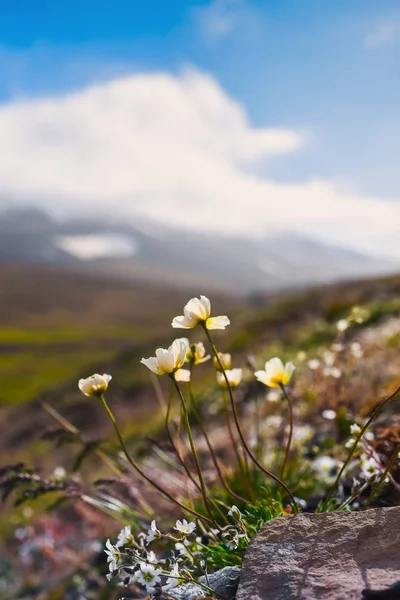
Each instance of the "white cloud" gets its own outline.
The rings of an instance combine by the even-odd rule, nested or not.
[[[299,183],[279,183],[270,177],[255,174],[254,165],[270,158],[301,150],[304,139],[293,130],[255,128],[250,123],[241,105],[234,101],[211,77],[192,70],[177,76],[162,73],[138,74],[90,87],[64,97],[15,102],[0,107],[0,198],[11,198],[20,202],[35,202],[55,212],[106,215],[134,219],[139,215],[181,226],[245,235],[257,235],[284,229],[297,231],[364,250],[400,257],[398,244],[389,244],[400,235],[400,203],[359,196],[354,190],[339,189],[331,182],[317,179]]]
[[[370,49],[374,49],[387,44],[391,43],[395,41],[398,35],[399,28],[397,22],[390,20],[379,22],[365,37],[364,42],[366,48]]]

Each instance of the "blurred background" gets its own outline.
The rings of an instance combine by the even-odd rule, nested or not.
[[[0,0],[0,389],[0,461],[35,460],[45,471],[55,467],[39,434],[52,420],[41,405],[48,401],[89,435],[111,433],[102,414],[77,393],[76,380],[97,370],[113,373],[116,411],[130,436],[147,433],[158,425],[148,418],[155,405],[147,374],[137,361],[153,352],[155,346],[173,340],[169,324],[192,294],[211,296],[216,314],[242,315],[226,340],[226,349],[240,351],[262,333],[271,302],[284,298],[274,313],[274,333],[281,336],[284,327],[312,319],[329,306],[329,318],[334,320],[357,301],[379,289],[387,299],[398,294],[394,276],[400,269],[400,77],[400,7],[397,0],[302,0],[151,0],[144,2],[121,0]],[[312,296],[300,296],[305,289],[335,283]],[[371,283],[342,288],[342,282],[370,279]],[[294,310],[293,294],[305,302]],[[374,278],[389,277],[389,289]]]

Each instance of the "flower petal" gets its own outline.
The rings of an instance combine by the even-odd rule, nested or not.
[[[156,357],[158,365],[159,370],[163,372],[164,374],[168,374],[173,372],[175,367],[175,358],[173,353],[169,349],[159,348],[156,351]]]
[[[175,378],[177,382],[189,382],[190,380],[191,375],[190,370],[186,369],[178,369],[175,373]]]
[[[219,316],[217,317],[212,317],[207,319],[206,321],[206,325],[207,329],[212,330],[222,330],[226,328],[230,323],[229,317],[225,316]]]
[[[192,328],[196,327],[197,323],[197,320],[192,318],[193,317],[185,316],[179,316],[174,318],[171,324],[173,328],[191,329]]]
[[[142,358],[140,362],[143,364],[150,370],[154,373],[158,375],[162,375],[165,373],[159,369],[157,359],[154,357],[150,357],[148,358]]]

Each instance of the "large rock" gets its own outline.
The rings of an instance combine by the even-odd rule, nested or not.
[[[359,600],[370,598],[400,599],[400,590],[396,583],[400,581],[400,507],[374,509],[356,513],[344,512],[320,514],[304,514],[278,518],[265,525],[257,534],[247,550],[240,579],[237,600]]]

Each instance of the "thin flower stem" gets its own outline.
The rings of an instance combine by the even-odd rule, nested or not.
[[[165,420],[165,425],[168,437],[172,447],[176,455],[179,462],[183,468],[187,476],[201,493],[201,488],[199,484],[195,479],[186,464],[180,452],[175,444],[171,433],[169,424],[172,405],[172,388],[168,400],[166,415]],[[172,387],[172,381],[171,384]]]
[[[100,398],[107,413],[113,425],[121,447],[129,464],[137,471],[137,473],[168,499],[190,514],[192,514],[198,518],[203,520],[210,524],[214,523],[213,521],[194,510],[186,506],[170,494],[164,489],[156,483],[133,461],[128,452],[119,429],[114,416],[105,399],[104,395],[101,395]]]
[[[261,464],[254,455],[248,445],[243,435],[239,421],[237,410],[230,384],[224,368],[219,357],[217,349],[212,340],[205,323],[202,323],[202,325],[215,357],[224,376],[229,394],[231,405],[236,427],[243,446],[250,458],[259,469],[279,484],[283,488],[290,498],[293,503],[293,506],[296,513],[299,513],[299,509],[292,493],[282,480],[264,467]]]
[[[174,372],[170,376],[173,382],[181,402],[185,423],[190,445],[198,476],[201,488],[201,492],[205,508],[210,518],[214,523],[217,528],[220,529],[219,525],[215,520],[212,514],[207,496],[207,493],[203,478],[199,461],[192,434],[185,400],[178,384],[175,377]]]
[[[208,435],[204,426],[198,410],[196,400],[193,392],[192,383],[193,364],[192,363],[190,368],[191,374],[189,385],[189,393],[191,401],[191,405],[193,413],[197,421],[208,448],[215,468],[221,484],[224,488],[230,495],[237,500],[246,503],[248,501],[241,496],[237,494],[230,488],[223,475],[216,455],[211,443]]]
[[[291,400],[283,384],[280,384],[280,387],[288,403],[289,411],[289,434],[286,447],[284,459],[281,472],[281,479],[284,479],[285,472],[290,451],[293,433],[293,426],[294,422],[293,417],[293,408]]]
[[[371,424],[382,411],[390,401],[396,398],[400,393],[400,385],[391,395],[378,406],[376,407],[371,416],[362,428],[357,436],[353,445],[337,476],[335,481],[330,490],[322,506],[321,512],[325,511],[329,502],[331,499],[343,474],[349,463],[360,441],[364,434]]]
[[[384,471],[381,476],[376,485],[373,489],[366,503],[363,508],[364,511],[369,507],[377,493],[385,481],[395,463],[399,456],[399,452],[397,448],[392,455]]]
[[[368,486],[370,482],[366,482],[357,492],[351,496],[336,509],[336,511],[340,511],[347,507],[350,503],[354,501]]]
[[[226,420],[229,435],[233,449],[235,455],[237,460],[238,466],[244,481],[246,482],[247,490],[251,499],[254,503],[254,493],[252,488],[248,470],[243,464],[242,458],[239,451],[238,446],[233,433],[229,408],[228,402],[224,391],[222,388],[221,393],[222,391],[223,404]],[[245,451],[243,447],[244,455],[247,453]]]

